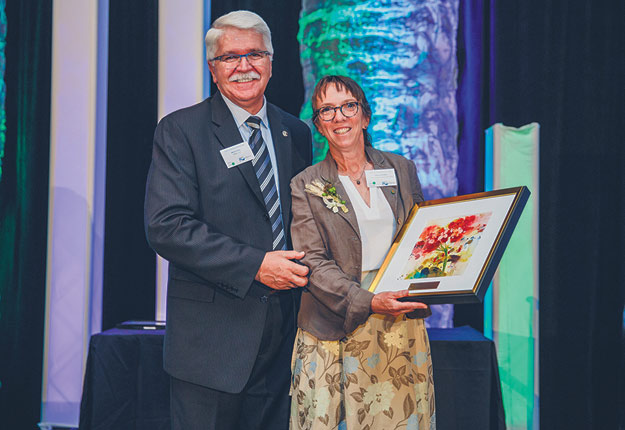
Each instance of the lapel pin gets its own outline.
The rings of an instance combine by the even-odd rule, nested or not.
[[[395,190],[391,190],[391,194],[395,194]]]
[[[282,134],[284,137],[288,137],[288,133],[285,129],[284,131],[283,129]]]

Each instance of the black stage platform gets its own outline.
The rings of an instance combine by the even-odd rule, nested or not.
[[[162,349],[164,330],[112,329],[91,337],[80,412],[80,430],[169,430],[169,380],[162,368]],[[472,328],[466,326],[452,329],[429,329],[434,371],[438,430],[464,430],[469,429],[500,430],[505,428],[503,405],[494,343]]]

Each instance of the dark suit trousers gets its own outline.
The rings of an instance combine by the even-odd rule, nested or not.
[[[288,429],[290,406],[289,390],[291,373],[290,364],[296,329],[296,310],[295,295],[290,291],[273,293],[258,300],[266,300],[269,307],[258,355],[249,380],[241,393],[230,394],[180,380],[171,377],[171,410],[172,430],[240,430],[245,429],[272,430]]]

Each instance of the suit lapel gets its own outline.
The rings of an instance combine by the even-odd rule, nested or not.
[[[292,166],[291,162],[292,156],[292,136],[290,130],[283,124],[280,112],[272,105],[267,102],[267,115],[271,132],[277,163],[277,167],[279,182],[281,206],[284,225],[288,227],[288,220],[290,220],[291,207],[290,200],[290,182],[292,175]]]
[[[388,186],[384,187],[381,187],[384,195],[393,213],[396,220],[401,220],[403,223],[403,205],[400,204],[400,200],[398,197],[399,192],[398,190],[398,186]]]
[[[329,151],[328,152],[325,159],[320,162],[321,180],[325,179],[332,183],[335,187],[338,195],[347,202],[345,204],[349,211],[346,213],[341,210],[337,212],[351,227],[360,239],[360,232],[354,207],[342,183],[338,177],[338,172],[336,164]]]
[[[232,115],[222,98],[221,94],[217,93],[211,100],[213,130],[221,146],[224,148],[237,144],[243,141]],[[232,168],[238,170],[242,175],[255,196],[264,207],[264,202],[253,166],[251,162],[247,162]]]

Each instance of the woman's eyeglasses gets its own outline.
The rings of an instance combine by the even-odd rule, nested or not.
[[[330,121],[334,119],[336,114],[337,109],[341,111],[342,115],[349,118],[355,116],[358,112],[359,106],[359,102],[354,101],[350,101],[336,107],[326,106],[319,109],[313,115],[320,118],[324,121]]]

